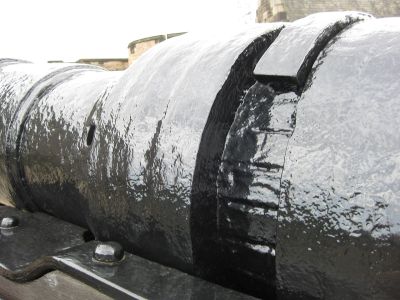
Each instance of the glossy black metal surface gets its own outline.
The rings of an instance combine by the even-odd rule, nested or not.
[[[96,124],[96,137],[91,148],[89,206],[86,212],[90,228],[96,237],[103,240],[112,238],[134,253],[189,272],[208,272],[202,268],[213,266],[203,260],[215,257],[204,253],[209,250],[214,250],[213,244],[202,241],[203,237],[214,243],[215,226],[208,225],[216,220],[216,202],[208,182],[214,183],[224,140],[240,98],[254,81],[252,71],[256,62],[268,47],[282,25],[270,24],[263,26],[256,26],[245,31],[201,36],[184,35],[171,42],[164,42],[144,55],[126,71],[110,94],[92,116],[91,123]],[[213,140],[207,140],[209,134],[207,130],[211,130]]]
[[[18,219],[18,225],[11,228],[0,228],[0,274],[14,280],[23,280],[27,277],[31,278],[40,275],[44,271],[40,264],[45,257],[50,256],[70,248],[84,243],[87,236],[87,230],[72,224],[69,224],[56,218],[47,215],[43,213],[29,213],[13,208],[4,206],[0,206],[0,219],[7,218],[14,218]]]
[[[257,295],[265,297],[275,297],[275,276],[276,236],[277,216],[279,204],[280,181],[284,163],[286,145],[294,127],[294,111],[298,97],[289,86],[274,89],[270,84],[266,85],[257,83],[251,87],[239,108],[228,136],[224,151],[218,179],[218,215],[219,221],[218,232],[226,267],[225,273],[230,277],[230,281],[246,290],[257,291]]]
[[[24,124],[29,116],[30,110],[34,104],[40,97],[40,93],[46,87],[50,88],[61,80],[65,80],[68,76],[87,70],[94,69],[93,66],[61,64],[33,64],[12,59],[11,64],[8,59],[6,64],[0,64],[0,107],[1,111],[0,126],[0,198],[2,203],[16,205],[19,207],[33,209],[37,207],[27,197],[18,193],[24,193],[24,189],[20,189],[21,181],[21,176],[19,173],[19,146]],[[9,174],[13,172],[16,174]]]
[[[400,18],[375,20],[364,14],[343,12],[315,15],[292,24],[268,24],[228,34],[205,36],[185,35],[162,43],[145,54],[127,72],[117,73],[74,66],[46,66],[35,71],[35,65],[10,60],[0,61],[1,137],[0,160],[1,202],[33,210],[43,211],[87,228],[101,241],[115,240],[127,251],[257,296],[282,299],[398,299],[400,276],[400,208],[398,116],[400,112],[398,94],[399,86]],[[86,261],[96,248],[87,244],[79,262],[71,258],[75,269],[83,268],[93,273],[93,262]],[[126,269],[121,276],[117,281],[121,283],[130,271]],[[161,288],[166,294],[170,287]]]
[[[93,260],[92,256],[93,250],[96,246],[97,242],[90,242],[64,254],[55,256],[53,260],[59,269],[95,287],[99,290],[118,299],[122,299],[127,298],[132,299],[254,299],[253,297],[233,291],[192,276],[172,268],[166,267],[126,252],[123,260],[119,264],[106,266]]]
[[[272,80],[277,77],[290,81],[302,87],[311,69],[313,64],[319,53],[327,44],[333,38],[339,33],[354,23],[371,18],[369,14],[354,12],[326,12],[324,13],[317,13],[291,23],[282,30],[282,33],[260,60],[253,72],[257,75],[266,77]]]
[[[111,264],[116,263],[122,260],[124,256],[124,251],[122,247],[119,243],[113,242],[102,242],[97,245],[93,253],[93,257],[96,261],[104,263]]]
[[[0,228],[1,229],[11,229],[17,227],[19,223],[19,219],[17,217],[13,216],[6,216],[2,218],[1,217]]]
[[[205,281],[174,269],[163,266],[126,252],[121,260],[113,264],[101,262],[94,259],[94,253],[102,243],[94,241],[86,242],[83,237],[85,230],[79,227],[42,213],[29,213],[6,207],[0,207],[0,217],[15,215],[20,221],[18,228],[0,231],[0,275],[19,282],[24,282],[34,279],[51,270],[57,269],[79,280],[116,299],[255,299],[250,296],[239,293]]]
[[[400,83],[400,19],[378,19],[356,24],[336,38],[320,56],[297,107],[295,131],[288,145],[286,160],[282,180],[282,191],[279,209],[277,251],[277,275],[281,298],[299,299],[302,294],[304,298],[329,299],[398,299],[400,295],[399,285],[400,281],[400,172],[400,142],[399,127],[400,99],[399,95]]]
[[[343,12],[335,13],[316,14],[293,23],[285,27],[276,40],[259,61],[254,72],[260,82],[252,86],[237,111],[226,142],[219,174],[218,187],[218,199],[219,237],[225,261],[226,272],[230,277],[229,282],[265,297],[275,297],[276,259],[278,212],[282,173],[284,166],[287,144],[294,131],[296,120],[296,108],[306,79],[318,55],[333,36],[353,23],[362,19],[363,14]]]
[[[198,36],[184,35],[173,42],[166,42],[146,54],[119,78],[120,74],[90,70],[75,72],[64,71],[39,80],[21,99],[8,126],[4,126],[7,144],[5,181],[11,181],[12,198],[20,207],[47,212],[63,219],[89,228],[98,240],[117,240],[125,249],[153,260],[216,280],[219,260],[219,254],[216,231],[217,210],[216,191],[216,178],[226,136],[237,108],[247,89],[255,82],[252,72],[258,60],[276,37],[283,25],[278,23],[255,26],[244,31]]]
[[[17,189],[20,195],[24,192],[21,198],[36,206],[37,208],[79,225],[91,228],[88,212],[92,206],[96,207],[95,203],[90,203],[89,196],[98,191],[90,189],[90,177],[92,170],[90,160],[97,154],[93,152],[92,144],[97,134],[97,129],[91,118],[97,107],[101,106],[101,102],[109,93],[115,83],[120,76],[120,72],[107,72],[95,70],[87,70],[87,71],[70,74],[63,73],[63,78],[54,77],[38,89],[40,96],[29,112],[29,118],[25,121],[18,149],[15,149],[19,164],[12,168],[14,178],[22,178],[18,182]],[[88,133],[92,130],[92,136]]]
[[[302,80],[309,78],[306,88],[315,91],[314,102],[306,105],[309,111],[302,114],[303,125],[307,133],[303,138],[298,155],[291,162],[292,173],[286,173],[286,150],[297,123],[297,102],[307,100],[307,91],[302,96],[304,83],[299,82],[299,71],[287,73],[288,68],[296,69],[289,59],[281,66],[277,64],[269,70],[267,66],[259,78],[261,82],[256,84],[250,89],[237,113],[226,143],[219,178],[219,233],[225,252],[227,269],[233,280],[266,296],[261,287],[263,282],[273,289],[275,282],[269,279],[277,278],[278,298],[283,299],[293,298],[344,299],[397,299],[400,295],[396,282],[400,282],[398,258],[399,246],[397,233],[371,239],[374,233],[365,232],[359,236],[371,236],[356,243],[346,238],[343,246],[334,243],[343,243],[342,238],[352,232],[333,233],[325,230],[329,226],[324,222],[333,222],[336,227],[351,214],[362,224],[380,228],[381,219],[396,214],[385,211],[386,205],[375,204],[380,213],[367,214],[369,203],[360,202],[348,212],[343,208],[342,199],[339,203],[329,197],[338,187],[321,191],[321,187],[327,184],[336,176],[328,171],[336,164],[320,152],[322,147],[333,147],[327,142],[342,137],[342,130],[337,131],[339,135],[333,133],[332,124],[345,128],[347,124],[333,113],[346,97],[356,107],[360,108],[354,99],[358,93],[362,99],[379,99],[376,94],[380,87],[387,86],[386,97],[398,86],[394,70],[385,75],[386,80],[380,80],[371,72],[360,72],[360,65],[348,72],[343,68],[344,57],[339,57],[327,67],[323,85],[317,87],[314,80],[320,76],[318,67],[330,54],[329,50],[322,53],[312,74],[302,73]],[[385,70],[387,62],[397,59],[393,55],[398,49],[392,33],[384,34],[388,26],[378,26],[375,31],[377,45],[372,54],[386,48],[383,53],[371,58],[361,45],[375,42],[363,40],[368,31],[375,23],[371,20],[364,33],[359,31],[353,35],[356,44],[352,48],[349,41],[343,48],[349,58],[359,56],[360,51],[365,51],[364,64],[370,59],[375,61],[375,73]],[[283,53],[304,53],[301,49],[291,48],[290,31],[283,30],[277,41],[288,41],[275,44],[264,55],[271,65],[274,57],[276,62]],[[325,78],[336,72],[339,79],[347,83],[342,89]],[[350,165],[342,171],[361,182],[359,175],[360,167],[353,169]],[[314,43],[315,49],[308,49],[311,53],[303,56],[316,58],[324,48],[320,43]],[[326,162],[326,177],[319,177],[320,161],[311,162],[316,156]],[[342,75],[355,73],[360,76],[357,80],[360,87],[348,85],[352,80]],[[315,123],[330,120],[324,124],[331,131],[321,134]],[[383,227],[390,232],[398,218],[389,217],[389,221]],[[309,60],[296,67],[310,70],[314,62]],[[291,181],[300,186],[301,191],[288,195],[292,190]],[[372,133],[358,124],[363,133],[359,142]],[[322,30],[324,36],[332,36],[329,30],[337,31],[333,26]],[[313,139],[318,146],[309,145],[311,130],[317,135]],[[332,208],[328,209],[326,203],[320,203],[321,199],[333,200]],[[319,115],[320,104],[325,107],[326,120]],[[360,150],[346,157],[349,161],[362,154]],[[400,143],[389,139],[387,143],[398,149]],[[398,191],[395,184],[389,188],[392,194]],[[322,94],[326,97],[327,103],[319,104]],[[355,252],[344,259],[340,255],[346,256],[351,249]],[[396,208],[399,202],[387,199]],[[302,35],[297,32],[296,40],[302,40]],[[335,49],[334,39],[328,49]],[[303,177],[306,169],[309,173],[307,180]],[[307,113],[312,113],[317,120],[308,117]],[[333,244],[323,245],[327,238]],[[359,110],[360,116],[369,110]],[[285,174],[281,193],[283,169]],[[383,165],[380,172],[388,172]],[[305,191],[304,182],[310,182]],[[358,49],[352,54],[349,49]],[[299,164],[299,157],[305,161]],[[319,18],[312,16],[313,22]],[[309,193],[311,198],[305,202]],[[322,213],[317,210],[323,206]],[[356,253],[361,256],[355,260]],[[372,76],[367,80],[363,76]],[[312,155],[304,150],[308,148]],[[363,117],[364,123],[368,116]]]

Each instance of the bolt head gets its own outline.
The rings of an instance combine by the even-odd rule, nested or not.
[[[1,219],[0,226],[1,229],[10,229],[18,226],[19,222],[18,218],[14,217],[15,216],[11,216],[9,217],[4,217]]]
[[[113,242],[107,242],[105,243],[99,243],[96,247],[93,254],[94,259],[97,261],[105,263],[114,263],[119,261],[123,258],[124,254],[124,251],[122,247],[119,243]]]

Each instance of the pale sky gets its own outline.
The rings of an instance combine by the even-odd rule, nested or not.
[[[127,45],[133,40],[148,36],[175,32],[188,31],[211,30],[227,26],[238,26],[255,23],[255,11],[259,0],[0,0],[0,58],[17,58],[35,61],[59,60],[68,61],[75,61],[81,58],[108,58],[117,57],[126,58],[128,54]]]

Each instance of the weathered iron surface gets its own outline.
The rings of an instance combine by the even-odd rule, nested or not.
[[[226,273],[230,277],[229,281],[246,290],[257,291],[257,295],[268,297],[275,297],[276,259],[278,212],[282,172],[284,167],[287,144],[293,133],[296,122],[296,106],[303,91],[303,86],[316,59],[331,38],[354,23],[363,19],[364,14],[344,12],[333,12],[313,15],[286,26],[281,32],[276,40],[259,61],[255,70],[259,82],[253,85],[239,107],[227,138],[220,169],[218,184],[218,198],[219,238],[225,261]]]
[[[19,283],[0,276],[0,294],[4,299],[17,300],[23,300],[27,299],[34,300],[52,299],[63,300],[93,299],[100,300],[111,300],[112,298],[102,293],[90,286],[60,271],[52,271],[33,281],[24,283]]]
[[[0,108],[1,112],[0,123],[0,198],[2,203],[16,205],[22,208],[34,209],[35,205],[29,200],[19,195],[25,191],[18,186],[14,186],[21,181],[20,174],[10,175],[10,168],[18,168],[20,138],[23,133],[24,124],[29,116],[30,109],[40,97],[39,93],[43,90],[44,86],[51,86],[51,81],[55,84],[59,81],[75,73],[95,68],[90,66],[82,65],[54,64],[32,64],[20,61],[7,59],[4,64],[0,64]]]
[[[4,206],[0,206],[0,220],[6,217],[15,217],[18,221],[18,226],[11,228],[0,228],[0,276],[6,276],[12,280],[23,281],[36,277],[42,274],[44,270],[41,266],[41,261],[44,261],[46,257],[54,255],[68,249],[85,243],[87,235],[87,229],[85,229],[40,212],[34,213],[29,213],[13,208]]]
[[[89,228],[96,238],[103,240],[116,239],[128,250],[154,260],[205,276],[213,274],[218,262],[216,237],[216,178],[226,136],[241,98],[255,81],[252,72],[256,63],[278,34],[283,25],[278,23],[255,26],[244,31],[201,36],[186,35],[151,50],[122,75],[96,69],[75,71],[81,66],[73,66],[32,80],[32,86],[15,98],[16,104],[9,121],[2,131],[6,137],[5,181],[11,183],[12,199],[20,207],[47,212],[69,221]],[[5,78],[13,77],[4,72]]]
[[[327,12],[323,13],[318,13],[296,21],[285,27],[277,39],[271,47],[260,60],[254,71],[255,74],[272,79],[278,77],[292,81],[302,87],[312,66],[319,53],[327,44],[332,39],[341,31],[345,29],[350,25],[359,21],[371,18],[369,14],[354,12]]]
[[[283,169],[286,146],[294,127],[295,116],[294,111],[298,96],[288,87],[281,89],[275,88],[257,82],[248,92],[237,112],[234,122],[230,130],[225,147],[219,174],[218,187],[218,214],[219,222],[218,231],[226,267],[225,273],[238,285],[245,289],[257,291],[258,295],[266,297],[273,297],[275,289],[275,268],[277,215],[279,203],[280,184],[281,174]]]
[[[40,278],[44,280],[50,276],[39,277],[53,270],[58,270],[99,291],[90,297],[95,297],[100,292],[115,299],[241,299],[254,299],[253,297],[230,290],[177,270],[150,261],[126,252],[121,260],[114,264],[101,262],[96,259],[94,253],[100,243],[96,241],[89,241],[85,229],[42,213],[33,213],[23,212],[14,208],[1,206],[0,211],[0,219],[7,216],[16,216],[20,222],[15,229],[0,229],[0,276],[21,284]],[[11,295],[12,291],[1,292],[5,287],[0,287],[0,297]],[[4,283],[11,287],[18,288],[18,285],[12,285],[3,279],[0,283]],[[79,287],[76,281],[67,280],[69,284]],[[38,292],[44,297],[48,291]],[[81,286],[83,293],[89,288]],[[62,287],[59,287],[58,293],[62,292]],[[71,293],[69,300],[73,297],[75,293]],[[31,292],[35,291],[34,286]],[[53,282],[53,286],[58,284]]]
[[[186,35],[164,42],[144,55],[123,75],[101,107],[93,115],[91,122],[97,126],[95,140],[92,146],[91,175],[88,214],[91,231],[101,239],[115,239],[135,253],[190,272],[194,271],[193,263],[209,268],[213,265],[202,261],[214,257],[207,252],[214,251],[216,220],[215,181],[223,145],[237,106],[246,89],[254,82],[252,71],[258,59],[268,47],[282,26],[281,24],[271,24],[264,26],[257,26],[244,32],[201,37]]]
[[[198,37],[189,34],[162,43],[145,54],[126,73],[110,72],[88,67],[48,65],[35,71],[35,65],[11,60],[0,61],[1,138],[0,159],[1,202],[31,210],[43,211],[89,229],[97,240],[118,242],[127,251],[261,297],[284,299],[355,299],[400,299],[399,210],[399,172],[400,142],[398,134],[399,88],[400,18],[375,20],[364,14],[343,12],[316,15],[291,24],[268,24],[229,34]]]
[[[398,299],[400,295],[400,172],[400,137],[399,133],[400,95],[400,19],[378,19],[359,23],[341,34],[320,56],[297,107],[295,131],[289,143],[282,180],[281,202],[279,206],[277,240],[277,277],[281,298],[299,299],[302,294],[304,298],[329,299]]]
[[[97,193],[97,190],[90,190],[90,175],[92,171],[90,162],[93,156],[98,157],[92,147],[97,131],[96,124],[90,120],[103,99],[107,97],[113,86],[120,76],[120,72],[107,72],[94,70],[64,74],[62,80],[56,77],[41,87],[39,99],[30,110],[29,117],[25,122],[18,149],[18,165],[13,170],[13,178],[21,178],[17,190],[25,193],[22,198],[32,202],[40,211],[45,211],[81,226],[90,227],[89,210],[92,205],[87,198],[92,193]]]

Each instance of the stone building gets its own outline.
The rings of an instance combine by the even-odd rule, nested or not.
[[[79,59],[76,63],[81,63],[94,65],[99,66],[112,71],[125,70],[128,66],[128,59],[126,58],[103,58],[99,59],[93,58],[89,58],[91,59]]]
[[[153,36],[140,39],[133,41],[128,45],[129,53],[128,58],[95,58],[79,59],[76,63],[90,64],[102,67],[109,70],[114,71],[124,70],[134,61],[142,54],[149,49],[159,43],[166,40],[186,33],[187,32],[180,32],[176,33],[173,33],[162,35]],[[64,61],[56,60],[51,61],[47,61],[50,63],[59,63]]]
[[[347,10],[368,12],[377,17],[383,17],[400,16],[400,0],[260,0],[256,16],[258,22],[291,21],[299,19],[313,13],[328,11],[342,11]]]
[[[129,65],[134,61],[142,54],[149,49],[159,43],[168,39],[184,34],[186,32],[180,32],[178,33],[169,33],[171,34],[153,36],[140,39],[133,41],[128,45],[129,55],[128,57]]]

